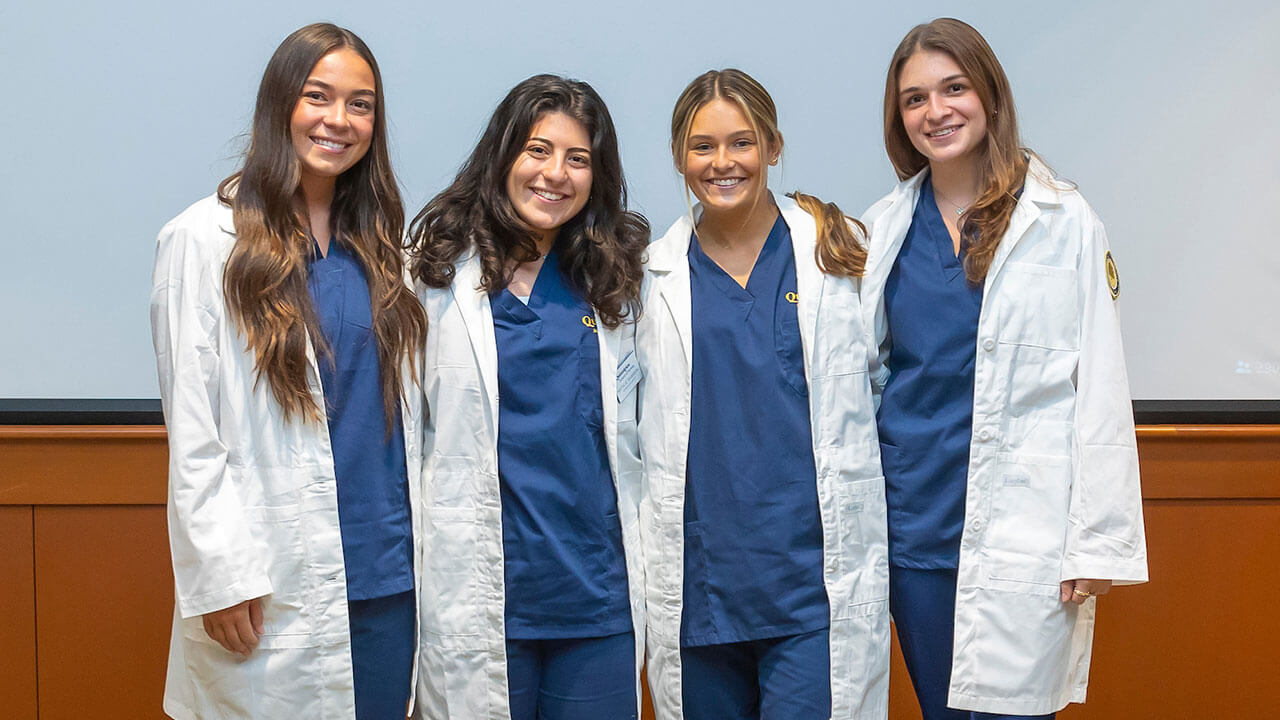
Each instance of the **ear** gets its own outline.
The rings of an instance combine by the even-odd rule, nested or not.
[[[779,134],[776,138],[770,141],[766,149],[766,157],[770,166],[776,166],[779,160],[782,151],[783,143],[782,136]]]

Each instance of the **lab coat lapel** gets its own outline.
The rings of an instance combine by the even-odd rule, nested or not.
[[[1053,185],[1056,181],[1047,167],[1033,156],[1030,160],[1022,194],[1010,218],[1009,226],[998,247],[987,273],[984,292],[989,292],[1003,265],[1018,243],[1027,233],[1030,228],[1044,217],[1047,209],[1056,207],[1062,203]]]
[[[482,386],[491,407],[491,417],[497,417],[497,354],[492,315],[488,295],[480,286],[482,268],[478,257],[474,252],[463,259],[456,265],[456,275],[451,289],[464,323],[480,373]]]
[[[693,226],[690,218],[686,217],[677,221],[662,238],[651,246],[649,271],[654,274],[654,283],[678,331],[687,367],[691,372],[692,362],[692,319],[690,279],[687,254]]]
[[[600,355],[600,379],[606,446],[610,467],[614,470],[613,475],[616,484],[618,474],[617,437],[617,416],[618,412],[617,381],[618,353],[623,329],[622,324],[615,328],[607,328],[596,313],[595,318]]]

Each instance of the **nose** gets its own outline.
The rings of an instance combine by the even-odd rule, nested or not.
[[[345,103],[341,102],[332,102],[326,112],[324,119],[325,123],[333,127],[340,127],[345,126],[348,122],[348,115]]]
[[[722,144],[716,151],[713,157],[712,164],[713,169],[717,171],[728,169],[733,163],[729,153],[729,148]]]
[[[926,104],[926,114],[927,118],[932,119],[940,118],[948,114],[949,108],[944,99],[937,94],[930,94]]]
[[[542,175],[551,183],[559,183],[567,180],[567,157],[557,154],[546,162],[543,166],[542,171]]]

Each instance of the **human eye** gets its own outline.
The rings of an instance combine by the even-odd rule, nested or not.
[[[353,101],[351,105],[354,110],[362,114],[367,114],[373,112],[374,108],[374,102],[366,98],[361,98]]]
[[[305,90],[302,94],[302,98],[315,103],[321,103],[325,101],[325,96],[323,92],[319,90],[311,89],[313,90]]]
[[[958,94],[962,93],[968,89],[967,85],[962,82],[952,82],[948,87],[948,91],[952,94]]]
[[[538,157],[546,157],[549,153],[546,147],[539,143],[532,143],[526,147],[526,152],[531,155]]]
[[[738,138],[733,144],[734,147],[740,149],[749,147],[755,144],[751,138]]]
[[[924,101],[924,96],[918,93],[914,93],[904,97],[903,102],[904,107],[912,107],[919,104]]]
[[[589,156],[578,153],[570,155],[570,162],[580,167],[590,167],[590,160]]]

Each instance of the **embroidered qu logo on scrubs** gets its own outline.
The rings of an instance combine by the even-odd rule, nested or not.
[[[789,303],[794,304],[798,304],[798,294],[795,292],[786,292],[785,298]]]
[[[1109,250],[1105,257],[1105,271],[1108,284],[1113,300],[1117,299],[1120,291],[1120,284],[1117,267]]]
[[[581,320],[584,326],[588,327],[592,329],[593,333],[598,333],[596,321],[593,317],[588,315],[584,315]]]

